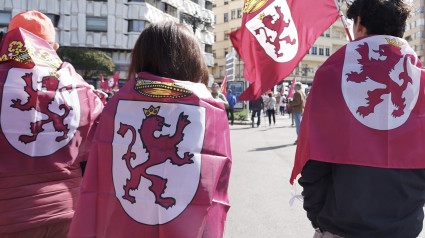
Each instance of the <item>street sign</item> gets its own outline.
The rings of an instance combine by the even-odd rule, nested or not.
[[[242,81],[236,81],[232,82],[227,82],[227,88],[232,90],[232,93],[236,98],[238,100],[240,95],[241,95],[244,90],[244,82]],[[237,102],[234,107],[236,109],[243,109],[243,102]]]
[[[226,64],[225,69],[228,75],[227,77],[227,81],[234,81],[235,79],[235,68],[236,64],[235,61],[236,57],[236,53],[234,49],[232,48],[231,52],[227,54],[226,55]]]

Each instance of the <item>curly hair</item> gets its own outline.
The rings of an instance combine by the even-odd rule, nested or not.
[[[347,13],[347,18],[352,19],[356,22],[359,16],[360,18],[360,24],[366,28],[368,35],[389,35],[399,37],[403,37],[404,31],[405,31],[406,21],[409,16],[412,8],[402,0],[353,0],[351,1],[347,1],[348,8]]]

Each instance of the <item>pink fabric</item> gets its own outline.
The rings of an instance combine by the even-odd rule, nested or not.
[[[148,237],[173,237],[177,238],[204,237],[222,237],[226,216],[229,206],[227,191],[231,162],[229,131],[225,110],[222,103],[216,102],[204,85],[158,77],[147,73],[139,73],[137,79],[130,80],[108,103],[103,113],[95,138],[82,187],[82,192],[70,230],[69,237],[130,237],[138,234]],[[198,138],[202,133],[204,137],[187,144],[191,138]],[[169,215],[176,210],[181,209],[179,215]],[[150,167],[145,171],[140,169],[149,163]],[[190,196],[186,203],[182,202],[188,193]],[[128,194],[124,189],[132,184]],[[181,168],[188,173],[180,173]],[[185,120],[187,125],[181,127]],[[193,168],[198,172],[192,174]],[[136,172],[142,173],[133,177]],[[134,179],[140,179],[133,183]]]
[[[420,169],[425,168],[425,148],[422,144],[425,139],[425,74],[421,62],[405,40],[389,36],[371,36],[351,42],[332,55],[320,68],[316,73],[306,106],[302,120],[294,164],[290,182],[294,181],[308,160],[313,160],[333,163],[358,165],[385,168],[412,169]]]
[[[245,7],[242,22],[242,27],[238,30],[229,34],[231,40],[233,45],[245,64],[244,72],[244,76],[251,85],[240,95],[239,100],[254,100],[262,94],[273,87],[279,82],[290,74],[306,54],[319,36],[338,18],[338,12],[334,0],[289,0],[287,1],[268,1],[264,6],[260,5],[265,1],[255,3]]]
[[[62,63],[54,50],[42,39],[21,28],[17,28],[4,36],[0,50],[0,56],[3,60],[0,64],[0,89],[1,93],[0,102],[1,106],[0,161],[0,233],[12,233],[60,222],[70,221],[74,212],[74,206],[79,194],[79,189],[82,177],[79,163],[87,160],[90,143],[96,124],[95,122],[103,108],[102,104],[86,82],[78,75],[70,64]]]

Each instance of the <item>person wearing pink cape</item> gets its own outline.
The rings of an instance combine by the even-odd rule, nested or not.
[[[198,44],[192,32],[183,25],[172,22],[152,23],[142,32],[133,49],[127,82],[108,103],[103,111],[91,150],[81,193],[68,237],[150,237],[199,238],[203,237],[218,238],[223,237],[224,227],[229,204],[227,193],[231,164],[229,129],[224,104],[214,100],[207,88],[208,76],[207,67]]]
[[[403,37],[407,19],[410,14],[410,6],[403,0],[355,0],[348,3],[347,17],[354,20],[353,30],[355,39],[337,51],[317,70],[307,102],[301,125],[295,160],[290,182],[292,183],[301,172],[298,182],[303,188],[303,206],[312,225],[316,230],[315,238],[326,237],[388,238],[411,238],[418,237],[423,227],[425,195],[425,149],[423,145],[425,138],[425,71],[420,60],[413,49]]]

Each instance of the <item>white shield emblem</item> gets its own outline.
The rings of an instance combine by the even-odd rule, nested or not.
[[[53,73],[46,67],[36,66],[32,69],[13,68],[9,70],[5,82],[2,96],[1,115],[1,124],[2,130],[7,140],[14,148],[23,153],[30,156],[35,157],[51,155],[68,144],[75,134],[80,122],[80,107],[78,95],[75,83],[67,68]]]
[[[193,199],[197,191],[201,174],[201,154],[205,132],[205,108],[199,106],[167,103],[119,100],[114,123],[113,154],[112,169],[114,186],[116,195],[126,213],[137,222],[149,225],[165,224],[177,217],[186,209]]]
[[[268,55],[275,61],[281,63],[287,62],[293,59],[296,55],[298,51],[298,36],[296,27],[292,18],[290,9],[286,1],[275,1],[246,23],[247,28],[257,40]]]
[[[418,59],[414,51],[410,48],[405,40],[388,36],[373,36],[347,45],[342,76],[342,90],[343,96],[348,107],[355,118],[364,125],[371,128],[379,130],[390,130],[399,127],[405,123],[409,117],[411,112],[415,106],[418,98],[420,85],[421,70],[416,66]]]

